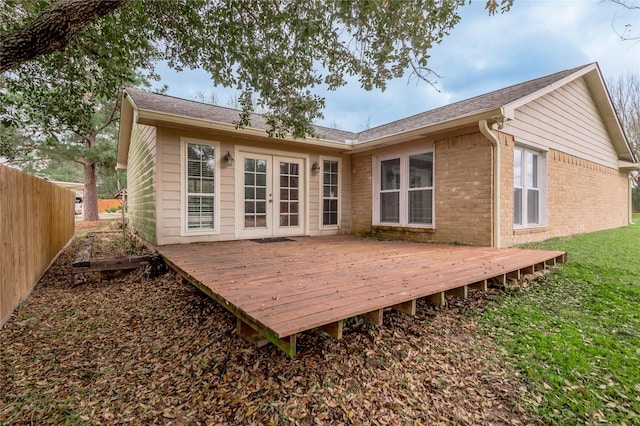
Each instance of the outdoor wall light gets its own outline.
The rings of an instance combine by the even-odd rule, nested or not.
[[[313,175],[318,175],[319,171],[320,171],[320,167],[317,161],[314,161],[311,168],[311,171]]]
[[[227,153],[228,154],[225,154],[223,158],[225,165],[229,167],[233,166],[234,162],[234,159],[229,150]]]

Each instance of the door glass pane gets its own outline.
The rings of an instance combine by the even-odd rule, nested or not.
[[[280,186],[279,223],[280,227],[293,227],[298,226],[299,222],[298,200],[299,192],[299,169],[298,164],[286,162],[280,162],[279,166],[280,174],[279,178]]]
[[[253,228],[266,227],[266,177],[267,169],[265,160],[245,158],[244,163],[245,184],[244,193],[245,196],[244,205],[245,228]]]

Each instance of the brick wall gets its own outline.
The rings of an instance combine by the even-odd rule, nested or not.
[[[478,245],[491,245],[491,196],[491,160],[492,152],[490,143],[478,132],[452,136],[437,140],[434,145],[435,171],[434,182],[435,188],[435,228],[391,227],[372,227],[372,155],[352,158],[352,232],[358,234],[374,232],[384,237],[408,239],[416,241],[453,242]],[[412,141],[411,145],[397,146],[398,152],[413,148],[417,143]]]
[[[502,191],[501,195],[502,223],[502,245],[506,246],[545,239],[625,226],[629,222],[628,211],[628,174],[552,149],[546,154],[547,166],[547,207],[548,217],[547,226],[531,229],[513,230],[513,138],[502,134],[500,139],[504,142],[502,154]]]
[[[372,155],[368,155],[360,157],[351,158],[351,232],[357,234],[363,234],[371,232],[372,218]]]

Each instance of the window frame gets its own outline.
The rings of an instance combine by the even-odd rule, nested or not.
[[[340,229],[342,221],[342,162],[340,158],[327,156],[320,156],[318,161],[320,165],[319,178],[319,196],[320,200],[319,225],[319,229]],[[325,161],[332,161],[337,163],[337,193],[335,197],[326,198],[324,195],[324,183]],[[328,225],[324,224],[324,203],[325,199],[337,199],[337,223]]]
[[[207,235],[220,234],[220,170],[222,166],[220,143],[215,141],[185,137],[180,137],[180,167],[181,171],[180,175],[181,179],[180,186],[180,236]],[[199,145],[204,145],[212,147],[214,152],[214,173],[213,178],[214,182],[213,191],[213,228],[201,229],[189,229],[188,224],[188,197],[193,194],[188,191],[188,147],[190,144]]]
[[[374,226],[388,226],[433,229],[436,225],[435,183],[436,165],[436,160],[435,151],[433,145],[422,149],[415,149],[393,153],[373,158],[374,181],[373,190],[372,217]],[[381,221],[381,195],[383,192],[381,188],[381,178],[382,162],[400,158],[400,175],[399,196],[399,218],[398,222]],[[429,187],[411,188],[409,183],[410,173],[410,157],[423,154],[432,154],[432,185]],[[409,220],[410,213],[409,208],[409,193],[418,190],[431,190],[431,223],[411,223]],[[387,190],[384,192],[396,192],[396,190]]]
[[[515,230],[540,228],[547,226],[547,164],[546,151],[517,143],[514,145],[513,164],[514,169],[513,176],[513,215],[512,213],[513,227]],[[538,195],[538,207],[537,211],[538,219],[537,223],[529,223],[528,210],[528,195],[529,191],[537,191]],[[527,158],[528,154],[536,155],[537,170],[535,176],[537,183],[537,188],[529,184],[527,174],[530,167],[527,163]],[[521,173],[519,178],[520,186],[516,186],[516,154],[518,149],[521,153],[520,155]],[[520,219],[521,223],[516,223],[516,189],[520,189]]]

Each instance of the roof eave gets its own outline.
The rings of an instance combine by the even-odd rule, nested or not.
[[[624,161],[620,160],[619,162],[618,160],[618,169],[623,172],[627,172],[640,171],[640,163]]]
[[[119,123],[118,142],[116,158],[116,170],[126,170],[128,163],[128,156],[133,126],[136,107],[132,99],[123,91],[123,96]]]
[[[399,132],[363,142],[356,143],[351,151],[353,153],[358,153],[385,146],[404,142],[428,135],[466,126],[477,122],[483,119],[498,119],[505,116],[502,108],[498,107],[477,112],[469,115],[457,117],[456,118],[435,123],[413,129],[407,131]]]
[[[266,130],[248,127],[242,128],[238,128],[233,124],[211,120],[152,110],[139,108],[137,111],[138,115],[137,121],[142,124],[158,125],[159,124],[169,124],[181,127],[191,127],[205,129],[213,131],[238,135],[243,135],[255,138],[263,139],[284,141],[295,144],[311,145],[321,147],[335,149],[343,151],[349,151],[352,147],[346,143],[321,139],[299,139],[287,134],[284,138],[274,138],[267,135]]]

